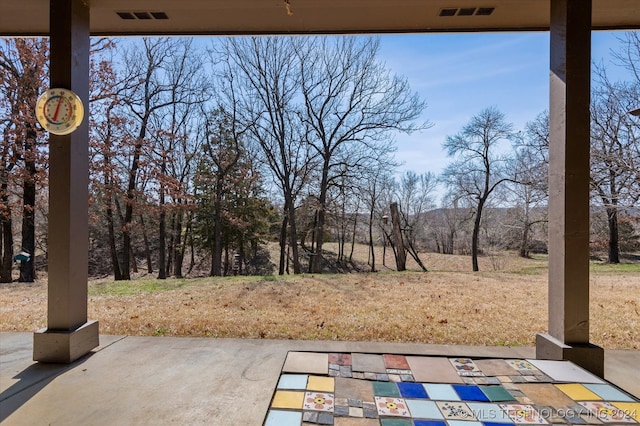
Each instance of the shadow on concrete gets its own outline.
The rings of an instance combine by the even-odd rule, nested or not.
[[[0,394],[0,423],[1,423],[48,385],[58,376],[79,366],[91,357],[95,353],[91,352],[90,353],[70,364],[50,364],[34,363],[29,366],[14,376],[18,381]]]

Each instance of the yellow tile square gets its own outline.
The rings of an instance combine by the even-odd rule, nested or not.
[[[276,391],[272,404],[272,408],[302,409],[304,398],[304,392],[288,391]]]
[[[573,383],[571,384],[560,384],[556,385],[561,391],[574,400],[577,401],[602,400],[603,399],[588,389],[582,384]]]
[[[307,386],[307,390],[310,390],[324,392],[334,392],[335,383],[333,377],[309,376]]]
[[[637,421],[640,421],[640,402],[612,402],[612,404],[621,410],[627,416],[632,418]]]

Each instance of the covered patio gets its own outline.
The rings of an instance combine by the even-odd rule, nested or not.
[[[141,374],[162,375],[175,368],[206,370],[208,365],[240,373],[224,377],[214,374],[204,395],[212,395],[208,402],[233,407],[232,411],[203,411],[208,417],[231,419],[258,409],[257,419],[264,416],[287,351],[332,351],[446,355],[471,357],[478,356],[548,360],[569,360],[600,377],[618,373],[622,383],[638,374],[637,353],[625,354],[608,374],[605,350],[589,342],[589,174],[591,34],[592,30],[640,28],[640,15],[636,0],[498,0],[488,3],[481,0],[368,1],[352,0],[245,0],[233,2],[198,0],[139,0],[121,1],[99,0],[26,0],[0,4],[0,36],[49,36],[51,40],[51,86],[73,90],[88,105],[89,42],[91,35],[141,35],[298,34],[514,31],[550,31],[550,87],[549,310],[548,333],[538,334],[535,350],[435,347],[379,347],[375,344],[283,342],[264,343],[216,341],[103,337],[100,343],[98,320],[87,319],[88,183],[88,119],[69,135],[50,135],[50,150],[48,327],[33,334],[32,346],[23,335],[2,335],[2,408],[19,424],[32,418],[44,418],[71,406],[86,398],[87,410],[98,418],[85,418],[87,423],[100,423],[101,414],[126,408],[139,412],[143,407],[114,393],[112,404],[99,405],[100,389],[117,376],[108,371],[122,369],[140,380],[112,381],[114,392],[119,386],[134,387],[143,382]],[[151,387],[170,386],[168,392],[196,397],[199,391],[177,371],[166,381],[160,380]],[[239,403],[238,385],[233,377],[248,385],[257,381],[262,386],[250,409]],[[167,417],[165,422],[207,423],[203,417]],[[31,378],[31,385],[4,384],[7,376]],[[101,359],[102,375],[89,379],[90,368],[84,368]],[[151,349],[167,345],[156,353],[160,364],[146,363]],[[256,419],[220,420],[219,424],[254,424]],[[171,352],[180,362],[165,365],[161,359]],[[38,364],[25,363],[25,349],[29,350]],[[238,353],[252,358],[247,364],[237,364]],[[43,363],[75,363],[70,366],[48,366]],[[126,353],[108,358],[121,347]],[[146,404],[153,396],[140,392]],[[126,359],[126,368],[112,364]],[[47,409],[47,400],[58,408]],[[65,419],[57,415],[48,419]]]
[[[393,381],[378,381],[379,377],[357,380],[358,370],[376,370],[375,361],[381,354],[406,356],[414,370],[416,384],[435,377],[421,377],[417,370],[421,359],[449,362],[447,358],[458,357],[472,358],[488,374],[510,372],[486,368],[496,359],[523,360],[535,358],[535,349],[531,347],[499,347],[347,342],[114,336],[101,335],[101,345],[88,355],[68,365],[31,362],[32,336],[28,333],[0,333],[0,423],[10,425],[68,424],[110,425],[117,424],[171,424],[260,425],[270,412],[301,413],[302,409],[272,408],[274,394],[292,385],[284,384],[284,378],[307,376],[334,378],[336,403],[332,424],[354,425],[381,424],[379,420],[406,420],[406,418],[377,416],[367,418],[364,411],[352,410],[351,415],[339,409],[340,397],[350,396],[342,407],[361,402],[359,409],[375,400],[365,392],[368,386],[393,385]],[[640,396],[640,354],[636,351],[606,351],[605,378],[628,395]],[[512,383],[512,387],[525,388],[536,407],[552,402],[559,404],[566,403],[566,398],[555,399],[557,391],[545,399],[531,390],[540,385],[545,392],[556,384],[546,383]],[[325,375],[317,369],[317,358],[328,360],[328,352],[352,355],[351,378],[344,377],[346,372],[335,373],[333,363],[347,364],[345,359],[323,364]],[[444,377],[436,386],[443,387],[451,377]],[[552,410],[540,408],[540,413],[548,417]],[[492,416],[497,414],[488,410],[484,414]],[[425,400],[406,398],[412,401],[429,402]],[[302,362],[293,363],[303,355]],[[304,360],[306,355],[315,361]],[[456,383],[463,383],[463,375]]]

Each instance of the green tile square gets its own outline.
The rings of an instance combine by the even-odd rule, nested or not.
[[[492,402],[498,402],[511,401],[515,398],[502,386],[482,386],[478,386],[488,399]]]
[[[394,382],[373,382],[373,388],[375,396],[394,397],[402,397],[397,386]]]
[[[410,420],[400,419],[381,419],[381,426],[412,426],[412,422]]]

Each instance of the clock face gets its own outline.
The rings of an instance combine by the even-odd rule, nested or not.
[[[54,88],[46,91],[39,97],[36,105],[37,119],[44,129],[56,135],[65,135],[74,131],[81,123],[83,119],[84,111],[82,102],[78,96],[71,90],[60,88]]]

